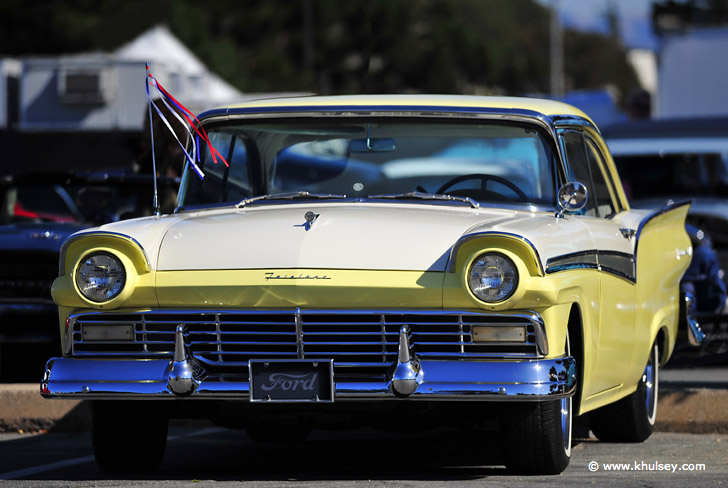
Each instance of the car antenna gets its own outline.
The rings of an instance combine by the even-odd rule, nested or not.
[[[154,188],[153,193],[153,212],[156,217],[161,215],[158,198],[157,176],[156,167],[156,160],[154,142],[154,138],[152,114],[152,100],[150,96],[148,108],[149,114],[149,120],[151,143],[151,147],[153,171],[153,184]],[[147,93],[149,93],[148,85],[149,83],[150,72],[149,63],[146,61],[146,69],[147,75],[145,80],[147,87]]]

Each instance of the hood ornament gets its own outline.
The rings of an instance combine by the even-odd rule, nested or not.
[[[317,214],[312,211],[309,211],[305,213],[304,217],[306,222],[302,224],[296,225],[294,226],[297,227],[304,227],[306,231],[309,231],[315,221],[319,216],[319,214]]]

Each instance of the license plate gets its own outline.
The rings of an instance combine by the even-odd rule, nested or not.
[[[250,381],[250,402],[334,402],[333,360],[312,361],[304,360],[291,361],[287,360],[249,360]]]

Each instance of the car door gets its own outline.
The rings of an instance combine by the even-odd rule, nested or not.
[[[635,283],[634,230],[623,228],[615,217],[624,210],[617,195],[616,188],[607,169],[604,156],[596,135],[577,129],[562,129],[560,133],[562,146],[566,155],[569,177],[586,185],[588,192],[588,201],[582,215],[577,216],[591,231],[595,248],[589,251],[597,265],[600,294],[598,301],[598,320],[585,325],[591,329],[584,331],[585,341],[584,398],[595,400],[602,396],[616,394],[627,378],[632,360],[635,319]]]

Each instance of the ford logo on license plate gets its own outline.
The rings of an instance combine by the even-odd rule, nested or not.
[[[333,360],[310,361],[304,360],[249,360],[250,380],[250,402],[334,402]]]

